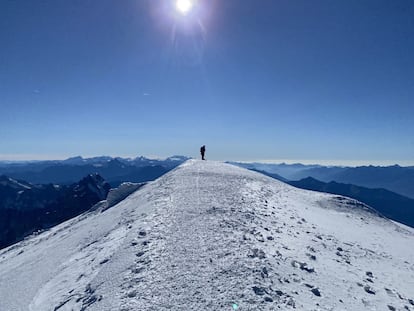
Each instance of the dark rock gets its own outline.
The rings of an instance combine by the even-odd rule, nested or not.
[[[267,296],[263,299],[267,302],[273,302],[273,299],[271,297]]]

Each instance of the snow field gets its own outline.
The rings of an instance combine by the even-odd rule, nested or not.
[[[124,310],[255,310],[414,310],[414,269],[413,230],[380,217],[360,203],[346,198],[298,189],[254,172],[217,162],[190,160],[157,180],[146,185],[112,208],[80,216],[39,235],[0,252],[0,310]]]

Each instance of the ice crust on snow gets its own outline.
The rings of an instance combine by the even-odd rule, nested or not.
[[[414,230],[385,219],[360,203],[343,197],[298,189],[260,174],[230,165],[216,162],[189,160],[179,167],[155,181],[147,184],[110,209],[97,209],[61,224],[39,235],[27,239],[0,252],[0,310],[26,311],[51,310],[233,310],[235,305],[240,310],[414,310]],[[126,192],[133,191],[126,185]]]

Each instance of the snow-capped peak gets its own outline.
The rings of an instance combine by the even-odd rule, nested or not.
[[[104,211],[99,210],[79,216],[40,235],[33,237],[0,252],[0,310],[124,310],[384,310],[414,310],[414,248],[414,231],[380,217],[356,201],[333,195],[301,190],[254,172],[223,163],[189,160],[179,167],[155,181],[147,184],[118,204]]]

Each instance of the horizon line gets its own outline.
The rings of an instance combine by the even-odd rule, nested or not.
[[[290,165],[295,164],[311,165],[330,166],[354,167],[361,166],[391,166],[398,165],[402,167],[407,167],[414,166],[414,160],[365,160],[339,159],[259,159],[255,159],[211,159],[215,161],[228,162],[250,163],[273,164],[286,164]],[[100,157],[122,158],[129,159],[134,159],[140,157],[144,157],[151,160],[162,160],[176,156],[184,156],[182,155],[172,155],[168,156],[150,155],[138,155],[134,156],[130,155],[77,155],[73,156],[61,155],[50,155],[28,154],[0,154],[0,162],[26,162],[49,161],[61,161],[77,157],[81,157],[85,159]]]

